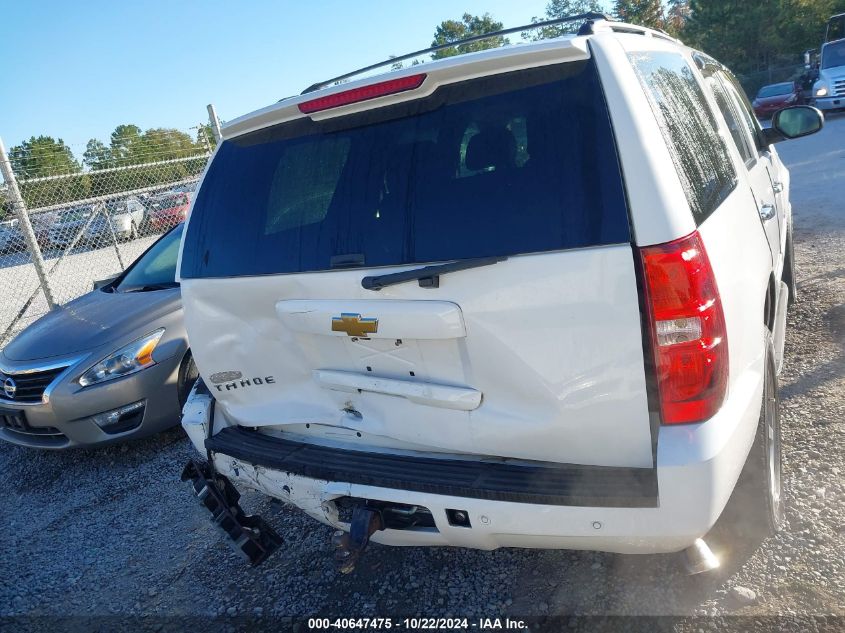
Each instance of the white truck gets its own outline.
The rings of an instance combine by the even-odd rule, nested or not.
[[[845,109],[845,14],[831,16],[827,26],[825,42],[820,49],[818,76],[813,89],[813,105],[824,111],[841,110]]]
[[[795,290],[788,175],[772,143],[816,132],[823,124],[820,112],[804,105],[783,109],[763,131],[735,78],[723,65],[660,32],[586,13],[578,35],[466,54],[344,83],[345,75],[228,123],[192,204],[179,257],[185,320],[202,380],[184,408],[182,425],[205,461],[190,461],[183,474],[219,523],[253,563],[261,562],[282,541],[269,525],[239,509],[236,484],[281,499],[333,528],[341,570],[349,572],[368,540],[395,545],[568,548],[631,553],[688,552],[691,572],[716,565],[704,540],[733,493],[743,495],[744,518],[735,528],[768,535],[782,524],[777,374],[782,362],[787,305]]]

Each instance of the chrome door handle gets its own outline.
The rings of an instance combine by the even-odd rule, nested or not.
[[[774,218],[776,213],[774,204],[765,203],[760,207],[759,212],[761,219],[765,221]]]
[[[782,193],[783,189],[783,184],[780,182],[775,181],[777,182],[773,182],[773,189],[776,194],[778,193]]]

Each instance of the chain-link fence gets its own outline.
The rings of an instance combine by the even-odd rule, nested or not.
[[[0,140],[0,172],[3,178],[0,194],[0,349],[18,332],[50,310],[92,290],[95,282],[114,277],[135,260],[158,236],[184,219],[194,190],[219,135],[219,123],[209,105],[210,125],[201,124],[189,132],[167,129],[141,130],[133,126],[121,126],[112,135],[108,146],[91,140],[83,150],[45,137],[33,138],[7,151]]]
[[[752,100],[762,86],[772,84],[791,81],[799,83],[806,92],[809,98],[815,76],[811,69],[805,67],[804,52],[800,53],[780,55],[764,68],[745,72],[737,72],[737,77],[748,95]]]

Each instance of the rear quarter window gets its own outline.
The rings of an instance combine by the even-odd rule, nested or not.
[[[719,133],[716,121],[690,65],[681,54],[666,52],[637,52],[629,56],[649,102],[671,156],[696,222],[700,224],[714,211],[736,186],[737,176],[727,148]]]

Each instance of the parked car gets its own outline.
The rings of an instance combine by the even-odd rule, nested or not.
[[[186,326],[202,379],[183,410],[183,425],[203,460],[189,462],[182,474],[251,561],[260,562],[279,544],[278,534],[258,517],[243,517],[234,485],[275,496],[342,532],[334,540],[342,571],[349,571],[369,539],[393,545],[570,548],[629,553],[685,552],[691,573],[712,569],[717,563],[705,539],[733,495],[743,519],[724,523],[736,539],[769,535],[783,524],[777,375],[782,363],[787,305],[795,290],[789,174],[772,144],[818,131],[824,123],[818,109],[796,105],[775,113],[771,129],[762,130],[741,87],[726,67],[658,31],[595,17],[583,24],[578,35],[461,55],[346,83],[334,79],[229,123],[197,192],[183,237],[180,273]]]
[[[814,94],[813,105],[825,111],[831,111],[845,109],[845,38],[825,43],[822,47],[820,57],[819,75],[814,87]]]
[[[51,247],[50,232],[54,224],[58,219],[59,213],[55,211],[50,211],[46,212],[36,213],[30,215],[30,220],[38,243],[41,249],[47,249]]]
[[[170,192],[152,198],[149,202],[148,224],[152,232],[160,232],[183,222],[186,218],[191,198],[193,194],[189,193],[178,193]]]
[[[57,218],[49,230],[49,242],[53,247],[60,248],[66,248],[75,242],[80,243],[84,237],[82,233],[90,217],[95,211],[92,206],[80,206],[60,211]]]
[[[120,200],[107,202],[101,210],[99,216],[90,223],[85,231],[85,240],[94,245],[113,243],[114,238],[123,241],[136,239],[140,234],[140,228],[145,224],[146,212],[144,205],[136,198],[129,198]]]
[[[763,86],[758,92],[752,104],[756,116],[761,119],[766,119],[771,117],[774,113],[782,108],[803,103],[802,91],[801,87],[798,83],[790,81]]]
[[[18,220],[14,219],[0,222],[0,255],[18,252],[26,249],[26,241],[18,226]]]
[[[173,188],[173,192],[188,193],[193,193],[196,189],[198,184],[195,180],[194,182],[192,182],[177,186]]]
[[[145,436],[178,424],[180,409],[197,375],[184,330],[179,286],[175,281],[175,268],[182,228],[178,226],[154,243],[143,255],[113,281],[61,307],[56,308],[23,331],[0,352],[0,439],[33,448],[63,449],[80,446],[96,446]]]

